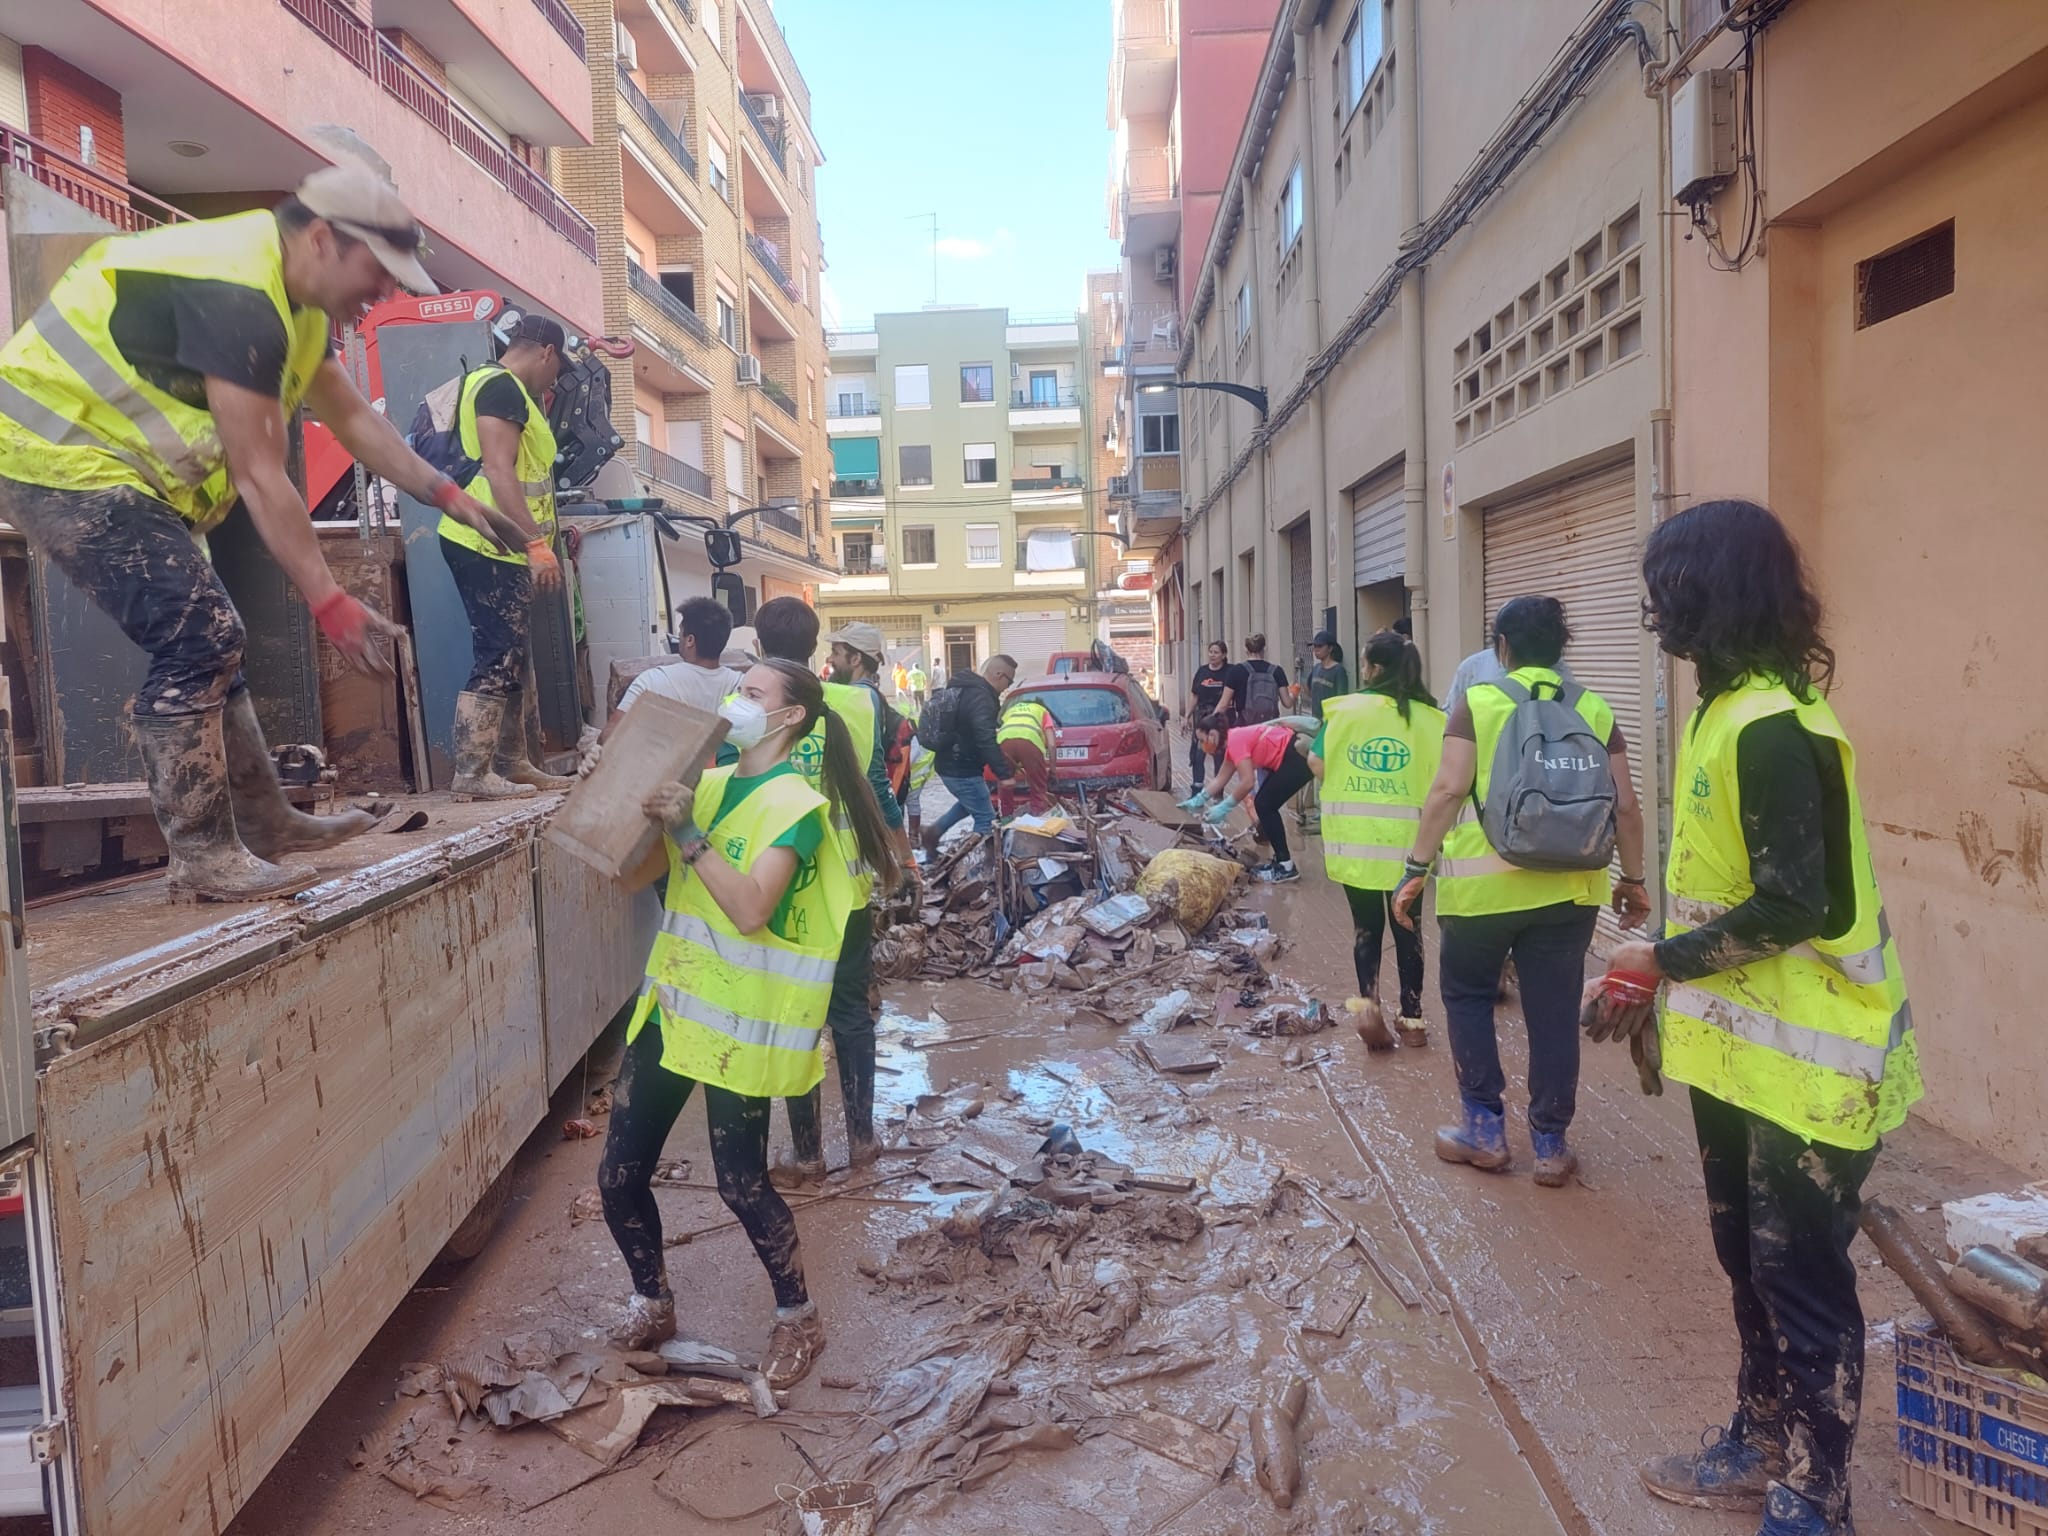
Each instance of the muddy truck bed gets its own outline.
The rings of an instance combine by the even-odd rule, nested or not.
[[[86,1532],[219,1533],[543,1117],[549,1093],[636,988],[656,915],[540,836],[556,797],[510,809],[430,797],[403,800],[387,827],[426,812],[417,830],[372,832],[313,859],[332,878],[295,898],[246,906],[170,905],[154,880],[41,906],[28,917],[29,955],[39,1047],[37,1190],[62,1316],[56,1367]]]

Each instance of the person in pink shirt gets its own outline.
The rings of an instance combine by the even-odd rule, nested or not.
[[[1256,878],[1272,884],[1299,879],[1280,812],[1313,778],[1310,767],[1296,740],[1296,726],[1287,719],[1232,727],[1226,716],[1208,713],[1195,722],[1196,737],[1204,753],[1222,753],[1223,769],[1213,783],[1213,802],[1206,814],[1211,822],[1222,822],[1234,807],[1248,798],[1252,801],[1261,839],[1274,849],[1274,861],[1255,871]],[[1210,794],[1195,797],[1206,802]]]

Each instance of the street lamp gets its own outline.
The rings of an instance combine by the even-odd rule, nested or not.
[[[1268,413],[1268,396],[1265,388],[1221,381],[1173,380],[1138,386],[1140,393],[1160,393],[1169,390],[1212,390],[1239,398],[1254,406],[1263,422]]]

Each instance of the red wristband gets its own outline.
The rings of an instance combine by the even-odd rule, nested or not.
[[[463,495],[461,488],[450,478],[444,475],[439,478],[430,498],[432,504],[444,513],[450,511],[455,501]]]

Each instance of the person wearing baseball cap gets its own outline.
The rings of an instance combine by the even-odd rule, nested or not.
[[[151,657],[132,705],[133,727],[168,850],[172,892],[202,899],[251,900],[299,892],[320,877],[313,869],[272,862],[286,853],[324,849],[376,823],[363,811],[316,818],[293,809],[279,785],[242,672],[245,627],[200,542],[239,502],[344,663],[366,671],[389,672],[384,642],[397,628],[342,589],[325,563],[303,498],[286,470],[289,414],[303,402],[370,472],[482,529],[492,515],[409,449],[396,429],[360,395],[330,350],[331,323],[356,320],[401,286],[433,291],[419,257],[422,233],[395,186],[364,164],[319,169],[277,208],[177,224],[97,241],[55,282],[46,301],[0,350],[0,512]]]
[[[528,715],[537,690],[532,687],[529,639],[534,592],[559,588],[563,579],[553,545],[557,524],[553,474],[558,445],[543,404],[558,379],[567,343],[562,325],[541,314],[520,315],[497,362],[466,370],[427,396],[428,408],[448,410],[451,427],[447,468],[510,528],[511,537],[501,543],[447,511],[438,525],[440,549],[472,629],[473,669],[456,701],[453,726],[453,798],[460,800],[515,798],[571,786],[573,779],[545,773],[528,756]]]

